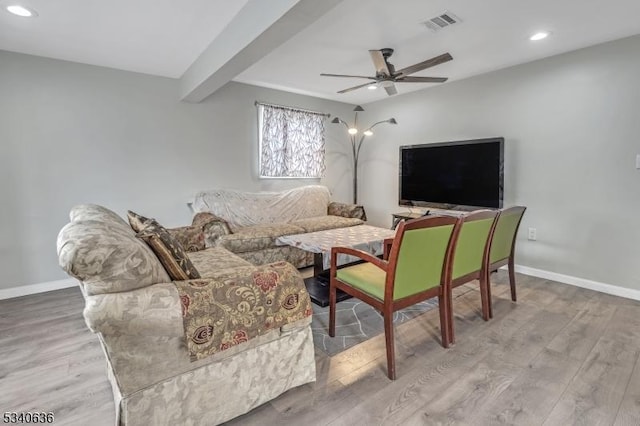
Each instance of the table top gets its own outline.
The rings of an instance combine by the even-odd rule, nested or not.
[[[317,253],[329,252],[332,247],[356,247],[377,242],[381,243],[385,239],[395,237],[395,230],[362,224],[350,227],[333,229],[302,234],[297,234],[284,236],[277,238],[276,245],[288,245],[300,248],[306,251]]]

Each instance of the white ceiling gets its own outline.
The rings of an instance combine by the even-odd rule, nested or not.
[[[317,21],[235,78],[236,81],[276,88],[357,104],[383,99],[388,95],[381,89],[370,91],[365,88],[345,94],[335,94],[339,90],[365,83],[362,79],[319,77],[320,72],[342,74],[375,75],[367,49],[394,48],[395,52],[390,61],[399,69],[449,51],[455,60],[415,74],[417,76],[443,76],[455,80],[599,43],[640,33],[640,0],[393,0],[345,0]],[[462,19],[463,23],[433,33],[420,23],[448,9]],[[400,94],[423,89],[432,84],[395,84]],[[528,40],[529,35],[541,30],[553,31],[552,36],[535,43]]]
[[[22,18],[13,16],[2,7],[0,11],[0,50],[5,50],[174,78],[179,78],[246,3],[247,0],[27,0],[0,0],[0,5],[19,4],[30,7],[38,12],[39,16],[35,18]]]
[[[266,55],[236,77],[238,81],[352,103],[364,103],[386,98],[384,90],[371,91],[364,89],[341,95],[335,91],[366,82],[365,80],[319,77],[320,72],[373,75],[374,69],[367,50],[389,47],[397,50],[390,60],[398,69],[449,51],[455,60],[414,75],[449,77],[451,81],[599,43],[640,33],[640,0],[392,0],[345,0],[314,23]],[[14,17],[4,10],[0,11],[0,49],[169,77],[179,78],[231,21],[249,0],[11,0],[37,10],[39,17],[32,19]],[[446,10],[452,12],[464,20],[461,24],[433,33],[420,23]],[[433,84],[396,84],[400,93],[429,88]],[[552,36],[534,44],[527,37],[540,30],[552,31]],[[0,0],[0,4],[8,5],[8,0]]]

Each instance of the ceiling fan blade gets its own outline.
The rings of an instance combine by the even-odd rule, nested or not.
[[[396,95],[398,93],[396,88],[394,84],[392,83],[393,84],[388,84],[384,86],[384,88],[388,96]]]
[[[449,78],[439,77],[414,77],[408,76],[406,77],[401,77],[395,80],[395,82],[399,82],[401,83],[405,82],[412,83],[439,83],[446,82]]]
[[[376,69],[376,74],[379,75],[390,76],[390,71],[388,67],[387,63],[381,51],[379,50],[369,50],[370,55]]]
[[[448,53],[446,53],[427,60],[413,65],[402,69],[397,71],[396,75],[406,76],[413,73],[447,62],[454,58]]]
[[[341,93],[340,94],[349,92],[355,90],[371,85],[373,83],[367,83],[363,84],[338,91],[337,93]]]
[[[376,80],[376,78],[375,77],[367,76],[351,75],[335,74],[321,73],[320,76],[337,77],[359,78],[369,79],[372,80]]]

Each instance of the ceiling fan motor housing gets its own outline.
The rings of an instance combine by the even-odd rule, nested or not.
[[[385,59],[390,57],[393,54],[394,50],[395,49],[389,48],[381,48],[380,51]]]

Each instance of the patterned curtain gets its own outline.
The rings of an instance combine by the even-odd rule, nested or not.
[[[325,169],[325,126],[326,114],[318,113],[268,105],[259,105],[262,113],[260,173],[261,177],[294,177],[317,178],[323,177]]]

